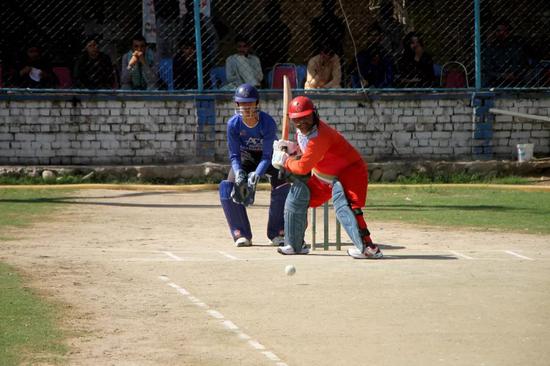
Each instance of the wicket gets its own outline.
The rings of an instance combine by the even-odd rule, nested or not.
[[[329,205],[327,201],[323,205],[323,246],[322,246],[324,250],[329,250],[329,246],[332,244],[329,241]],[[316,233],[317,225],[316,208],[312,208],[311,211],[311,250],[316,250],[316,248],[322,247],[316,243]],[[336,219],[336,243],[335,241],[336,250],[341,250],[341,228],[340,223]]]

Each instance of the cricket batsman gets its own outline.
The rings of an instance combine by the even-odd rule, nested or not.
[[[246,207],[254,203],[256,186],[261,177],[268,176],[271,186],[271,191],[267,235],[273,246],[284,245],[284,204],[291,185],[278,177],[278,170],[271,165],[273,146],[276,139],[277,126],[273,118],[268,114],[259,110],[259,94],[256,88],[249,84],[242,84],[235,90],[234,99],[236,106],[236,112],[227,123],[227,140],[231,169],[226,180],[222,181],[219,186],[220,199],[235,245],[241,247],[252,245],[252,233]]]
[[[278,169],[282,168],[293,176],[293,183],[285,203],[284,213],[285,245],[278,248],[279,253],[288,255],[309,253],[309,249],[305,246],[304,237],[307,224],[307,207],[317,207],[332,198],[337,218],[355,245],[347,251],[350,256],[357,259],[378,259],[383,257],[381,250],[373,242],[363,216],[362,208],[365,204],[368,184],[368,172],[366,164],[356,149],[337,131],[321,120],[311,100],[303,95],[292,100],[288,109],[290,119],[296,128],[296,137],[297,143],[285,140],[274,141],[274,150],[271,164]]]

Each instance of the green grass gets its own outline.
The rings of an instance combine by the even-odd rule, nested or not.
[[[483,230],[494,229],[527,233],[535,233],[550,234],[550,226],[548,222],[550,215],[550,192],[529,192],[518,190],[512,190],[481,188],[446,188],[441,186],[424,187],[382,187],[370,186],[366,210],[370,220],[391,221],[401,221],[416,224],[475,228]]]
[[[424,174],[414,174],[409,177],[399,177],[395,183],[400,184],[441,184],[454,183],[458,184],[465,183],[479,183],[502,184],[527,184],[532,183],[533,179],[525,178],[527,177],[511,176],[498,177],[496,176],[482,176],[477,174],[457,173],[451,174],[441,174],[433,176],[429,176]]]
[[[0,262],[0,365],[17,365],[22,363],[29,364],[44,362],[49,364],[58,362],[61,356],[66,352],[66,348],[61,344],[63,334],[56,326],[57,307],[43,300],[24,284],[24,280],[17,274],[16,270]],[[67,191],[21,190],[0,190],[0,246],[3,240],[10,239],[4,233],[7,227],[24,227],[36,221],[49,219],[49,214],[60,205],[44,201],[50,198],[66,195]]]
[[[57,362],[67,350],[62,343],[62,334],[56,326],[56,310],[55,306],[43,301],[31,290],[25,286],[20,276],[10,267],[5,264],[0,263],[0,315],[0,365],[17,365],[23,362],[31,364],[39,362]]]

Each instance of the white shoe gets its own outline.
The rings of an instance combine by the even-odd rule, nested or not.
[[[239,237],[235,242],[235,246],[238,247],[247,247],[252,245],[251,241],[248,239],[244,237]]]
[[[272,239],[271,240],[271,245],[274,246],[284,246],[284,236],[277,236]]]
[[[353,247],[347,250],[348,255],[356,259],[379,259],[383,257],[383,254],[376,244],[374,247],[367,246],[363,252],[362,252],[358,249],[355,247]]]
[[[277,250],[280,254],[287,255],[305,255],[309,253],[309,248],[306,246],[302,246],[300,252],[296,253],[294,249],[291,245],[286,245],[278,248]]]

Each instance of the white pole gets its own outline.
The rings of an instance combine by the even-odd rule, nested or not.
[[[493,108],[489,108],[489,112],[496,114],[508,115],[511,116],[540,121],[546,122],[550,122],[550,117],[546,116],[533,115],[517,112],[499,109]]]

